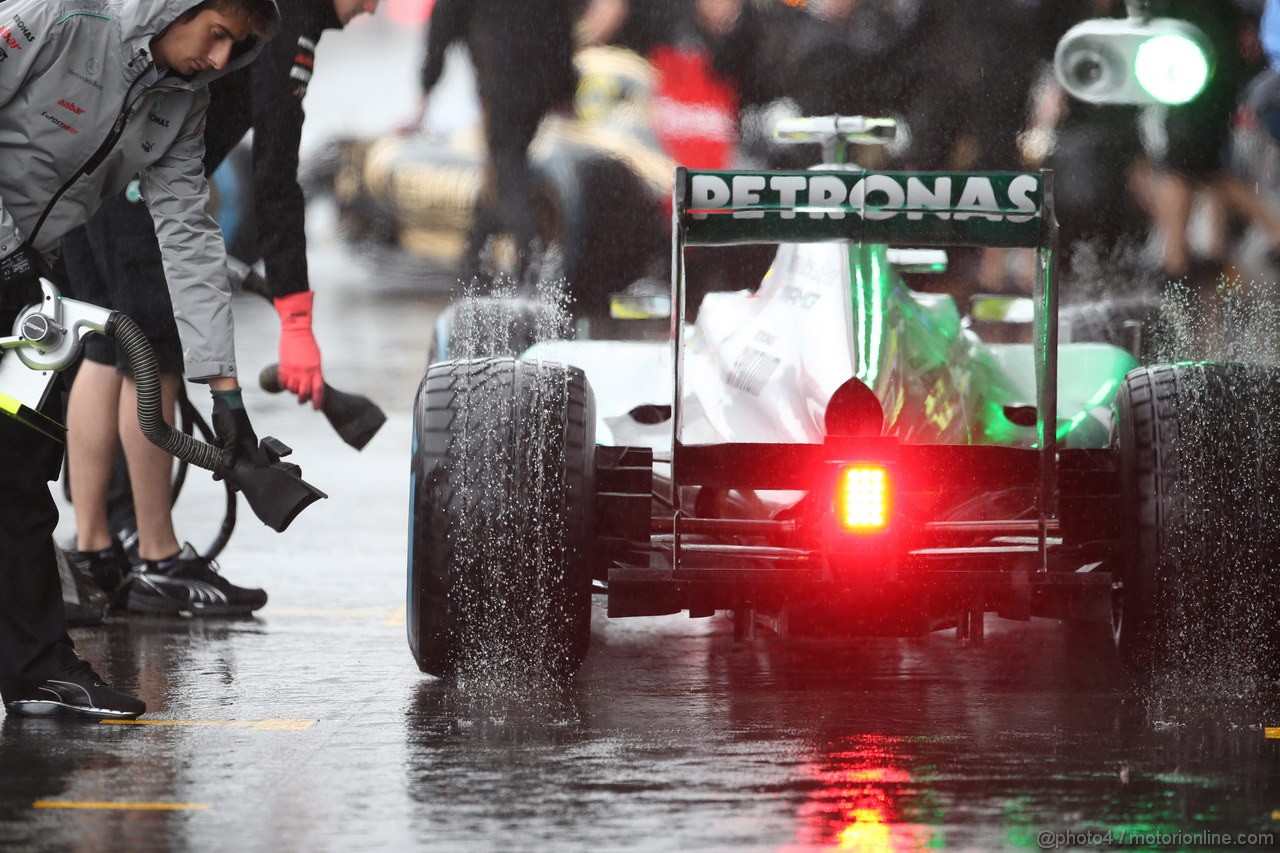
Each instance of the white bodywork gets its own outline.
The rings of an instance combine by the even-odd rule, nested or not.
[[[1035,428],[1015,425],[1004,416],[1005,407],[1035,405],[1034,367],[1031,345],[986,345],[964,327],[951,296],[911,291],[891,269],[884,246],[828,243],[783,244],[758,291],[710,293],[702,302],[696,324],[686,327],[682,442],[688,444],[748,442],[819,443],[824,439],[823,419],[832,394],[853,375],[873,389],[885,409],[886,431],[912,443],[992,443],[1032,446]],[[672,406],[674,372],[671,342],[587,341],[548,341],[532,347],[525,356],[569,363],[584,369],[597,398],[597,441],[602,444],[648,446],[660,454],[671,449],[672,422],[642,423],[630,415],[639,406]],[[1109,430],[1111,390],[1134,360],[1124,351],[1101,344],[1062,345],[1058,419],[1063,429],[1075,429],[1087,418],[1094,441]]]

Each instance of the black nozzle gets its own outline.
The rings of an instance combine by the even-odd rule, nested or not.
[[[326,494],[302,479],[300,466],[281,461],[281,457],[289,455],[292,450],[274,437],[268,436],[260,440],[258,454],[253,458],[237,457],[230,468],[222,471],[222,476],[244,495],[254,513],[269,527],[278,532],[283,532],[300,512],[316,500],[327,498]]]
[[[105,325],[104,332],[120,343],[133,369],[137,390],[139,428],[151,442],[178,458],[223,477],[245,496],[252,510],[267,525],[278,532],[284,531],[298,514],[313,502],[328,496],[301,479],[301,467],[279,460],[291,453],[291,449],[273,437],[263,437],[253,458],[232,457],[220,447],[197,440],[175,429],[164,421],[160,408],[161,392],[158,363],[148,341],[136,324],[125,315],[113,311]]]
[[[345,442],[358,450],[363,449],[386,421],[385,413],[368,398],[361,395],[339,391],[326,383],[324,387],[324,398],[321,410],[334,429]],[[278,365],[274,364],[264,367],[259,376],[260,386],[269,393],[278,393],[283,390],[279,382]]]

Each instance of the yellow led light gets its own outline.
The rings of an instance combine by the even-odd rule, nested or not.
[[[879,466],[858,465],[844,468],[841,472],[836,492],[836,509],[838,519],[845,529],[856,532],[873,532],[883,530],[888,526],[889,514],[889,484],[886,470]]]

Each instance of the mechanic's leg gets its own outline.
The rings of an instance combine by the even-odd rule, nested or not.
[[[1239,179],[1223,172],[1213,180],[1212,186],[1224,200],[1242,216],[1266,234],[1273,249],[1280,249],[1280,216],[1268,204],[1264,198]]]
[[[516,263],[516,277],[521,283],[529,260],[529,248],[538,234],[538,223],[535,208],[532,177],[528,160],[528,148],[543,117],[544,112],[531,108],[503,112],[496,121],[493,113],[487,116],[486,137],[496,188],[496,208],[502,231],[512,236],[518,256]]]
[[[525,149],[504,143],[498,149],[491,152],[498,191],[498,209],[503,229],[512,235],[521,249],[526,249],[538,234],[533,199],[532,184]]]
[[[1156,180],[1154,219],[1163,243],[1163,270],[1170,280],[1177,280],[1186,275],[1190,267],[1190,251],[1187,233],[1196,188],[1184,177],[1171,173],[1165,173]]]
[[[151,442],[143,435],[137,420],[137,387],[132,377],[125,377],[120,395],[119,418],[119,432],[128,466],[138,527],[138,552],[143,559],[161,560],[176,554],[180,548],[172,523],[172,457]],[[162,372],[161,379],[163,416],[170,425],[174,425],[176,402],[182,377]]]
[[[0,697],[9,702],[45,680],[55,671],[76,661],[74,649],[66,631],[61,586],[51,539],[58,519],[57,508],[50,491],[48,482],[57,476],[62,454],[61,445],[13,419],[0,414],[0,471],[4,471],[0,497]]]
[[[1135,156],[1129,168],[1127,175],[1127,187],[1133,198],[1150,220],[1154,222],[1159,203],[1158,194],[1159,175],[1148,158],[1144,156]]]
[[[100,552],[111,548],[113,541],[107,514],[107,495],[115,464],[118,438],[116,413],[120,404],[121,378],[114,365],[104,365],[85,358],[82,362],[69,397],[67,448],[72,501],[77,523],[77,550],[83,552]]]
[[[481,191],[476,201],[467,238],[467,248],[460,273],[461,280],[468,284],[474,279],[480,280],[500,270],[489,268],[494,259],[485,257],[486,250],[491,240],[501,232],[500,223],[496,214],[497,196],[496,184],[491,166],[486,166]]]

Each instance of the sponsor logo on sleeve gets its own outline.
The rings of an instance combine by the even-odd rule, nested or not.
[[[163,97],[158,97],[153,102],[150,108],[148,116],[149,121],[165,128],[170,127],[170,120],[158,114],[163,102]]]
[[[299,36],[293,64],[290,70],[289,75],[292,85],[291,91],[300,101],[305,95],[314,70],[314,53],[317,42],[304,36]]]

